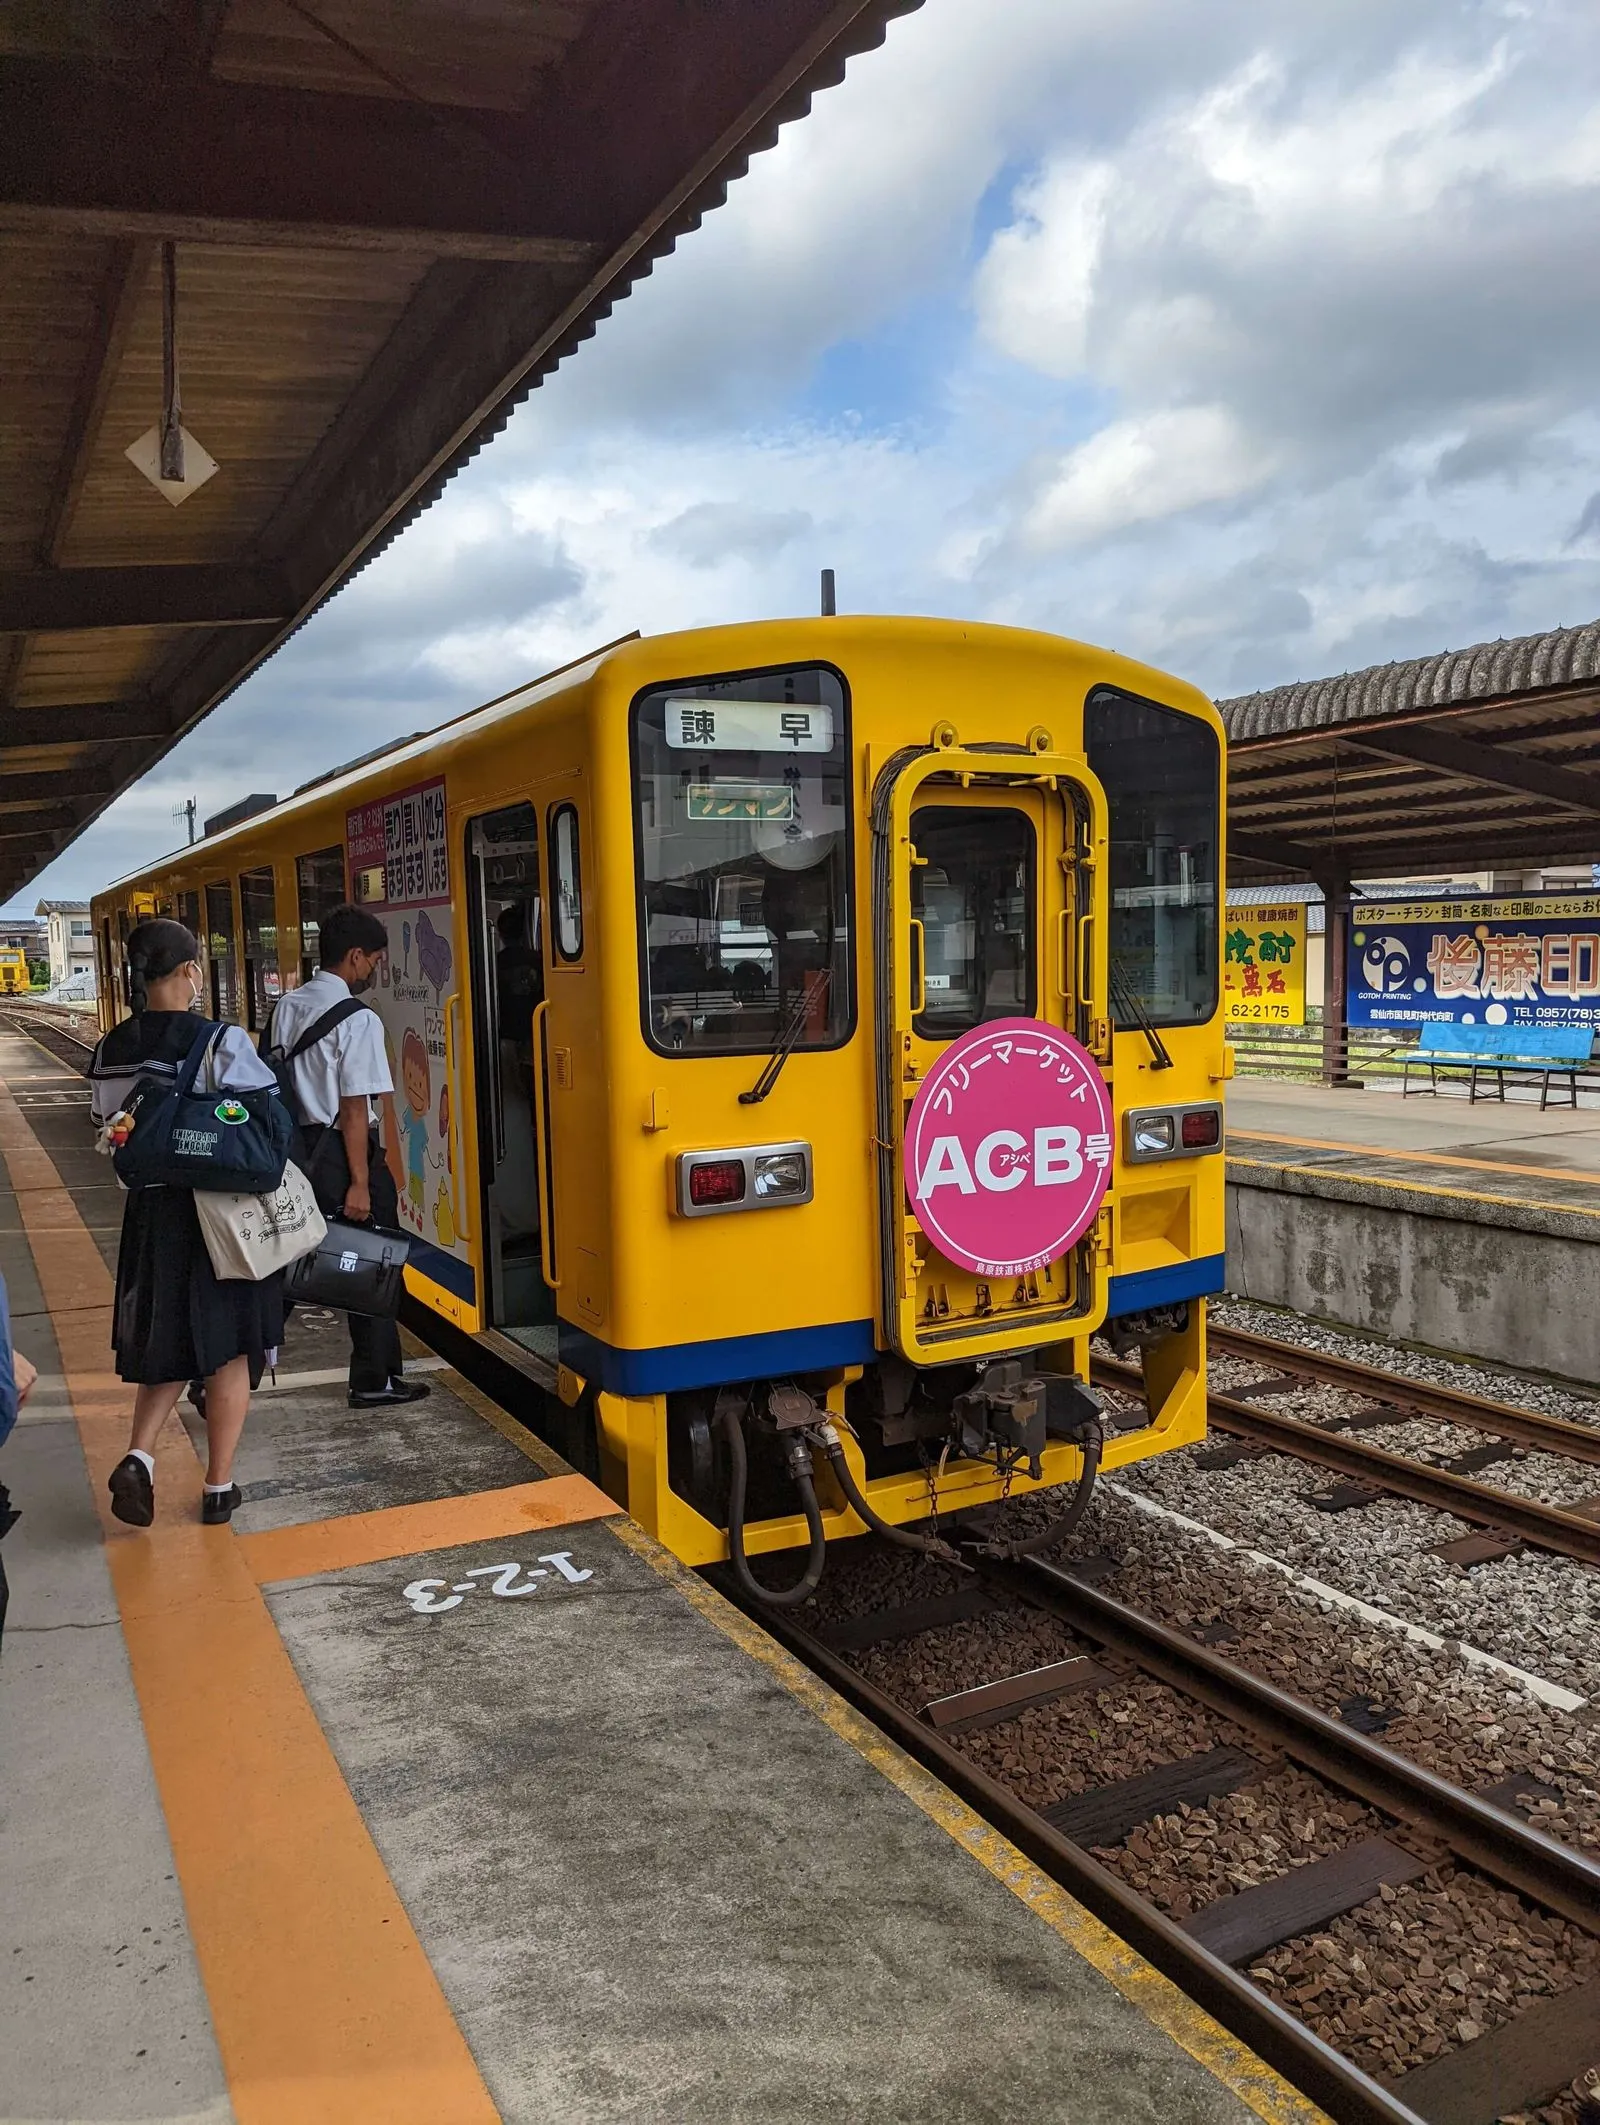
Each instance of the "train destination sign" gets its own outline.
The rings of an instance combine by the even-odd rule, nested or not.
[[[1600,1026],[1600,894],[1579,894],[1357,904],[1352,908],[1347,973],[1347,1016],[1351,1025],[1386,1026],[1440,1021],[1495,1026]]]
[[[704,751],[723,750],[788,754],[826,754],[833,748],[833,710],[829,705],[673,698],[665,702],[665,735],[668,746],[677,750]]]
[[[1113,1120],[1109,1093],[1093,1057],[1071,1036],[1041,1021],[1018,1018],[991,1021],[953,1040],[920,1085],[908,1119],[902,1157],[905,1184],[918,1224],[942,1254],[982,1277],[1011,1277],[1045,1266],[1082,1238],[1098,1211],[1110,1180]]]

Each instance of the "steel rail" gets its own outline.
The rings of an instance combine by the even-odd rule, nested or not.
[[[1376,1446],[1212,1392],[1208,1396],[1208,1415],[1219,1429],[1295,1458],[1321,1464],[1375,1489],[1408,1498],[1463,1520],[1500,1531],[1530,1545],[1594,1566],[1600,1566],[1600,1523],[1389,1452]],[[1144,1384],[1138,1368],[1098,1356],[1091,1361],[1091,1378],[1101,1384],[1141,1394]]]
[[[1352,1360],[1251,1333],[1207,1324],[1209,1349],[1372,1399],[1411,1409],[1442,1421],[1499,1435],[1573,1459],[1600,1464],[1600,1430],[1568,1420],[1530,1412],[1433,1383],[1418,1381]]]
[[[1253,1674],[1210,1648],[1072,1578],[1059,1568],[1036,1558],[1013,1563],[982,1559],[977,1568],[983,1576],[1032,1606],[1047,1608],[1078,1633],[1128,1657],[1140,1668],[1264,1739],[1325,1780],[1443,1842],[1460,1858],[1594,1935],[1600,1935],[1600,1863],[1538,1831],[1519,1816],[1463,1789]]]
[[[1425,2125],[1418,2115],[1241,1974],[1188,1936],[1180,1927],[892,1698],[853,1669],[791,1617],[740,1599],[729,1579],[715,1574],[720,1591],[1002,1834],[1038,1867],[1264,2061],[1343,2125]]]

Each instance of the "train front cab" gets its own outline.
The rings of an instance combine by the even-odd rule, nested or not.
[[[694,637],[672,642],[683,678],[662,680],[660,641],[606,659],[588,684],[582,722],[515,804],[463,812],[485,1316],[559,1366],[560,1389],[609,1489],[682,1559],[699,1564],[727,1557],[733,1408],[749,1465],[743,1547],[753,1555],[807,1542],[791,1429],[831,1424],[850,1487],[892,1526],[1078,1480],[1090,1337],[1106,1323],[1143,1353],[1155,1421],[1105,1438],[1107,1469],[1203,1435],[1204,1295],[1222,1282],[1221,1035],[1216,984],[1221,746],[1210,705],[1183,686],[1069,643],[993,630],[830,622],[826,658],[802,653],[739,669],[692,658]],[[1073,1034],[1098,1058],[1116,1100],[1113,1183],[1094,1225],[1069,1254],[1001,1287],[939,1256],[913,1219],[900,1175],[900,1144],[915,1087],[955,1033],[996,1015],[1036,1017]],[[830,1461],[808,1456],[827,1540],[865,1530]],[[1009,1389],[1052,1380],[1049,1436],[1023,1439]],[[541,994],[512,1004],[507,956],[538,927]],[[789,647],[807,627],[761,630]]]

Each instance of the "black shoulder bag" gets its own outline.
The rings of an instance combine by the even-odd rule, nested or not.
[[[201,1191],[262,1194],[279,1187],[290,1150],[292,1120],[275,1088],[202,1094],[195,1089],[202,1065],[226,1029],[218,1023],[201,1031],[173,1084],[149,1077],[138,1082],[125,1107],[134,1124],[126,1142],[112,1156],[118,1177],[130,1188],[164,1185]]]

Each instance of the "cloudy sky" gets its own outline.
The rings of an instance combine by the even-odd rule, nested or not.
[[[1217,695],[1591,618],[1600,612],[1600,50],[1588,0],[992,0],[928,0],[737,185],[727,204],[644,283],[418,524],[28,890],[82,895],[173,846],[172,807],[192,793],[211,810],[253,789],[284,791],[337,761],[439,720],[620,634],[815,609],[817,569],[834,565],[843,609],[976,616],[1074,633],[1167,665]]]

